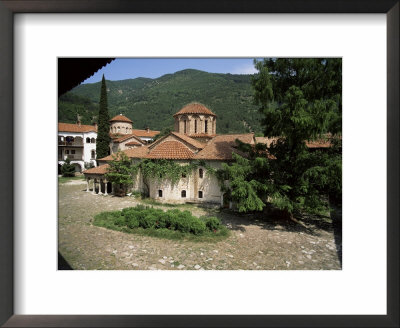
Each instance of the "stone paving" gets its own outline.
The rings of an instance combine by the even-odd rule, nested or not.
[[[221,210],[214,208],[184,207],[197,216],[206,215],[218,216],[231,231],[230,236],[222,241],[216,242],[196,242],[183,240],[175,241],[114,231],[92,225],[93,216],[103,211],[123,209],[141,203],[132,197],[119,197],[95,195],[86,192],[86,183],[82,180],[75,180],[59,184],[59,211],[58,228],[59,252],[74,270],[229,270],[340,270],[341,266],[338,256],[338,251],[342,246],[336,246],[331,221],[329,217],[306,221],[308,230],[294,223],[280,220],[255,218],[251,215],[239,215],[226,210]]]

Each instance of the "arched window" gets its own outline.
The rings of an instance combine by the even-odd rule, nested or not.
[[[199,171],[199,178],[203,178],[203,169],[200,168]]]
[[[86,143],[90,143],[91,142],[89,137],[86,138]]]
[[[181,196],[182,198],[186,198],[186,190],[182,190],[181,192]]]
[[[184,132],[186,135],[187,131],[186,124],[187,124],[186,120],[184,120]]]
[[[95,138],[91,138],[91,143],[96,143],[96,142]]]
[[[205,133],[209,132],[208,131],[208,122],[209,121],[205,120]]]
[[[125,132],[127,135],[128,131],[128,127],[125,128]]]
[[[120,126],[117,127],[117,131],[119,134],[120,130]]]
[[[91,153],[91,159],[95,159],[96,156],[95,151],[96,150],[92,150]]]
[[[203,198],[203,191],[198,191],[198,198]]]
[[[197,133],[197,118],[194,123],[195,123],[195,125],[194,129],[195,129],[194,133]]]
[[[158,197],[162,197],[163,193],[162,190],[158,190]]]

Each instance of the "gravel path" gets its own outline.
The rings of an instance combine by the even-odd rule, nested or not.
[[[225,210],[221,211],[215,208],[185,207],[195,215],[214,215],[220,217],[223,223],[231,229],[231,235],[226,239],[216,243],[202,242],[174,241],[114,231],[91,225],[94,214],[109,210],[118,210],[139,204],[133,197],[122,198],[96,195],[86,192],[86,182],[79,180],[75,180],[59,184],[59,252],[73,269],[80,270],[106,269],[129,270],[161,269],[166,270],[193,270],[212,269],[233,270],[237,269],[280,270],[294,269],[299,270],[337,270],[341,268],[331,222],[329,218],[316,219],[305,221],[311,230],[305,229],[298,225],[287,222],[257,219],[249,215],[238,215]]]

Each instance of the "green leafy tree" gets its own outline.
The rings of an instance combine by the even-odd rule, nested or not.
[[[123,152],[120,151],[112,155],[113,160],[109,162],[109,167],[105,176],[107,180],[113,183],[116,193],[122,196],[126,196],[127,188],[133,184],[133,177],[135,174],[137,169],[132,163],[130,158]]]
[[[75,176],[75,167],[74,165],[70,163],[70,159],[68,157],[65,161],[65,162],[61,167],[61,172],[63,177],[71,177]]]
[[[106,157],[109,153],[110,136],[109,134],[110,126],[108,109],[107,98],[107,92],[105,79],[103,74],[101,88],[100,102],[99,106],[98,125],[97,137],[96,142],[96,150],[97,158],[101,158]]]
[[[225,165],[221,174],[229,181],[227,188],[231,196],[239,205],[239,211],[261,210],[267,202],[289,214],[292,219],[301,215],[302,211],[317,212],[326,206],[325,195],[333,196],[337,199],[341,199],[341,147],[340,138],[336,138],[341,132],[341,59],[269,59],[254,63],[259,73],[254,76],[252,84],[255,90],[255,101],[263,115],[264,135],[275,139],[268,147],[258,145],[254,148],[242,144],[237,146],[248,153],[248,160],[239,156],[234,156],[235,162],[231,165]],[[312,150],[307,147],[307,141],[323,138],[328,136],[334,146],[327,150]]]

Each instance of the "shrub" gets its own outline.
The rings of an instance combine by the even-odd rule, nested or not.
[[[151,236],[165,237],[171,239],[179,239],[187,235],[220,236],[227,235],[227,231],[226,227],[222,226],[220,220],[214,216],[209,218],[203,217],[200,219],[194,216],[188,211],[181,211],[177,209],[169,210],[165,212],[163,210],[141,205],[134,207],[126,208],[121,211],[109,212],[104,212],[95,216],[94,224],[111,229],[127,232],[135,232]],[[215,232],[210,235],[210,231]]]
[[[139,218],[139,223],[140,227],[145,228],[143,229],[154,228],[156,227],[157,217],[154,212],[151,212],[144,215]]]
[[[120,216],[114,219],[114,224],[118,226],[125,226],[126,224],[125,220],[123,216]]]
[[[65,162],[61,167],[61,172],[63,177],[71,177],[75,176],[75,169],[74,165],[70,164],[70,160],[68,157],[65,161]]]
[[[206,226],[204,222],[198,219],[196,220],[192,220],[194,221],[190,222],[190,232],[196,235],[198,235],[204,233],[206,230]]]
[[[218,218],[214,217],[210,217],[206,219],[205,222],[206,227],[211,231],[214,231],[219,229],[221,225],[221,221]]]

